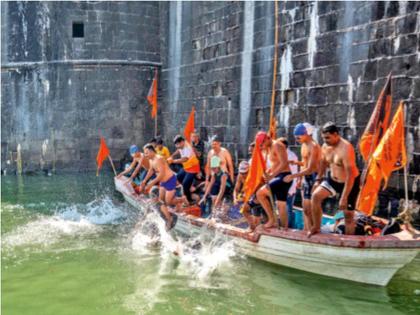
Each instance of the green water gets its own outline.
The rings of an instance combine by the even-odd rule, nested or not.
[[[228,243],[212,242],[192,251],[182,259],[170,253],[163,239],[161,247],[150,241],[151,232],[136,233],[135,225],[138,219],[136,211],[128,206],[113,189],[112,178],[104,176],[98,178],[91,174],[85,175],[39,176],[18,178],[10,176],[2,177],[1,191],[2,267],[1,311],[3,315],[95,314],[320,314],[420,314],[420,262],[419,258],[397,274],[386,288],[377,287],[328,278],[269,264],[239,256]],[[188,251],[189,240],[179,240]]]

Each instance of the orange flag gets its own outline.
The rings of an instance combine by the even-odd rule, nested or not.
[[[150,88],[147,96],[147,100],[152,107],[151,116],[153,118],[155,118],[157,114],[158,106],[157,99],[158,95],[157,91],[158,83],[158,74],[157,70],[155,70],[155,74],[153,79],[152,84]]]
[[[390,125],[375,151],[373,155],[373,158],[380,167],[381,173],[385,181],[384,186],[386,188],[390,175],[394,171],[399,169],[405,166],[407,162],[405,143],[404,116],[404,105],[402,100],[395,114]]]
[[[191,141],[191,133],[194,131],[195,127],[195,110],[194,106],[193,106],[190,114],[184,129],[184,136],[186,141],[190,143]]]
[[[389,74],[385,85],[380,94],[373,112],[361,138],[359,144],[359,149],[363,159],[367,162],[370,158],[378,144],[385,132],[388,127],[392,101],[391,88],[391,74]]]
[[[356,209],[366,214],[367,215],[371,215],[375,206],[377,199],[382,179],[382,176],[379,168],[375,161],[372,159],[367,169],[366,174],[366,180],[359,193]]]
[[[263,176],[265,171],[266,165],[260,148],[260,144],[256,143],[252,154],[252,158],[251,163],[248,174],[243,185],[244,199],[245,204],[251,197],[255,192],[261,184],[263,180]]]
[[[383,188],[386,188],[390,175],[394,171],[399,169],[405,166],[407,162],[405,143],[404,118],[404,107],[402,102],[401,102],[397,111],[395,114],[389,127],[386,131],[379,144],[376,148],[373,154],[367,170],[366,180],[359,194],[357,209],[368,215],[371,215],[375,206],[382,179],[386,180],[385,181]]]
[[[96,160],[97,162],[97,175],[99,170],[101,168],[104,160],[108,157],[110,153],[105,141],[105,140],[102,136],[100,140],[100,145],[97,156]]]

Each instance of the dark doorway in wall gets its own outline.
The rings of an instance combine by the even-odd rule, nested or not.
[[[75,38],[83,38],[84,36],[84,23],[82,22],[73,22],[72,29],[72,37]]]

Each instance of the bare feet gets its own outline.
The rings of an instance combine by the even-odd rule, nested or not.
[[[263,225],[264,229],[268,229],[276,227],[275,226],[275,225],[273,221],[268,221],[267,223]]]
[[[168,231],[172,228],[173,221],[173,217],[171,215],[169,220],[168,218],[166,221],[165,227],[167,232]]]
[[[312,227],[307,233],[307,237],[309,238],[313,235],[320,233],[320,229],[319,229]]]

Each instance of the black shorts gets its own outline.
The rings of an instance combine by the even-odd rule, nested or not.
[[[288,193],[293,181],[287,183],[283,181],[284,177],[291,174],[291,172],[285,172],[278,174],[276,177],[269,181],[268,185],[270,188],[273,195],[277,201],[281,201],[285,202],[287,201]]]
[[[315,173],[312,174],[304,176],[302,188],[303,192],[303,199],[309,200],[311,199],[312,189],[314,185],[317,174]]]
[[[329,173],[327,179],[323,181],[320,185],[324,188],[330,192],[332,197],[339,195],[343,192],[344,187],[344,183],[340,183],[332,179],[330,174]],[[360,175],[355,178],[353,186],[348,196],[348,210],[355,210],[358,196],[360,188],[359,186],[360,184]]]

